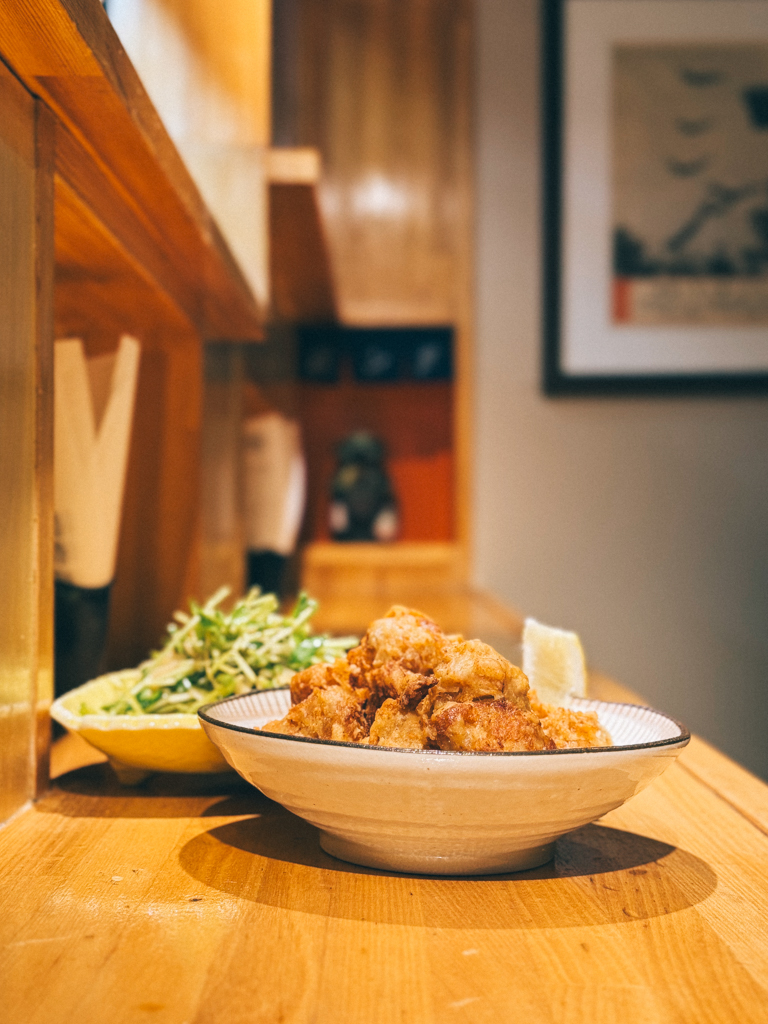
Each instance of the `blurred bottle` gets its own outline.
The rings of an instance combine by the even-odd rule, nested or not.
[[[54,466],[55,518],[55,688],[57,696],[98,675],[102,668],[109,617],[109,597],[115,569],[124,486],[140,356],[139,342],[123,335],[117,353],[86,359],[80,339],[66,339],[55,342],[54,375]]]
[[[306,501],[306,469],[298,423],[277,412],[269,412],[244,420],[242,453],[243,463],[243,515],[246,552],[246,581],[248,586],[259,585],[264,592],[273,592],[283,597],[285,573],[289,559],[295,550]]]

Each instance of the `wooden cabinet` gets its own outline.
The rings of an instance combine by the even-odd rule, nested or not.
[[[0,741],[3,780],[0,819],[33,794],[35,707],[40,706],[44,755],[45,711],[51,695],[52,601],[52,357],[54,336],[82,336],[89,354],[112,350],[122,332],[132,332],[142,343],[142,356],[112,614],[112,662],[133,664],[157,641],[172,610],[196,589],[202,386],[202,343],[207,338],[258,339],[262,334],[264,313],[174,146],[98,0],[6,0],[0,20],[0,362],[0,405],[3,533],[0,548],[4,584],[0,610]]]

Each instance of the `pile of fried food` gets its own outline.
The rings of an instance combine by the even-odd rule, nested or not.
[[[316,664],[295,675],[291,682],[292,707],[283,719],[265,724],[264,731],[314,738],[396,748],[486,752],[501,751],[538,751],[611,745],[611,739],[594,714],[540,703],[525,674],[482,641],[444,634],[436,623],[420,612],[395,605],[386,616],[371,623],[359,645],[331,664]]]

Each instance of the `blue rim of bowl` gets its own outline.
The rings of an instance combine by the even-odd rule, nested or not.
[[[659,748],[669,746],[686,746],[692,737],[685,725],[671,716],[647,705],[637,705],[626,702],[595,701],[596,703],[648,711],[674,724],[681,731],[679,736],[641,743],[596,747],[562,748],[555,750],[521,751],[449,751],[420,748],[404,748],[367,745],[349,741],[338,741],[278,733],[240,725],[211,718],[207,712],[224,704],[236,702],[263,692],[268,693],[290,689],[286,687],[276,687],[272,690],[256,691],[231,696],[199,708],[197,714],[204,721],[213,726],[241,733],[280,740],[369,751],[394,752],[409,754],[424,754],[445,756],[522,757],[564,755],[578,753],[594,754]]]

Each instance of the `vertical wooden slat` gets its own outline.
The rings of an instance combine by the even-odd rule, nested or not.
[[[201,596],[208,596],[222,586],[229,586],[237,596],[246,588],[243,527],[240,505],[240,479],[241,433],[243,414],[243,356],[238,346],[208,346],[206,353],[200,474],[201,478],[200,509],[201,546],[200,589]]]
[[[142,352],[123,507],[116,573],[112,594],[107,661],[110,668],[123,668],[144,660],[150,648],[156,647],[174,610],[185,605],[190,596],[198,597],[200,452],[202,393],[201,341],[193,329],[160,322],[138,333]]]
[[[50,363],[52,359],[51,308],[52,304],[50,263],[52,228],[52,188],[49,180],[53,170],[45,117],[41,117],[38,148],[35,101],[0,64],[0,482],[0,771],[0,821],[4,820],[35,794],[38,752],[44,768],[46,744],[45,711],[37,734],[38,669],[43,699],[46,683],[50,687],[51,637],[51,554],[43,551],[51,538],[51,484],[52,468]]]
[[[38,795],[47,787],[49,776],[50,720],[49,711],[53,696],[53,628],[54,618],[53,585],[54,505],[53,486],[53,349],[54,327],[53,295],[54,279],[54,208],[55,118],[44,104],[37,100],[35,107],[35,207],[35,270],[37,298],[35,324],[36,413],[36,465],[35,472],[36,504],[35,527],[36,533],[37,639],[34,700],[36,724],[34,757],[35,767],[35,790]]]

